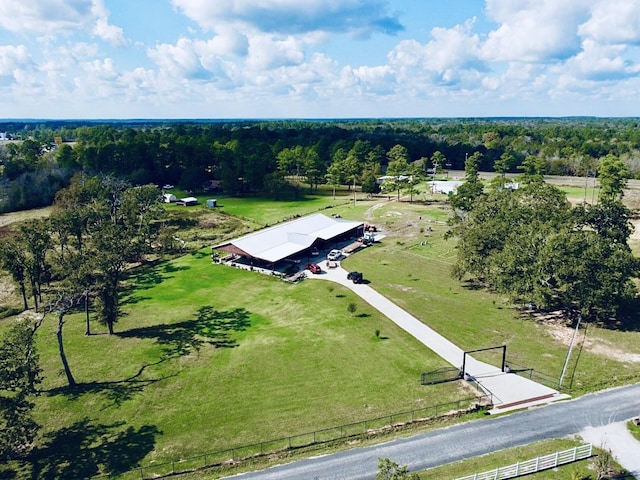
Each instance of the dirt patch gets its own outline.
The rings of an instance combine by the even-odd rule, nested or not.
[[[611,343],[601,338],[594,339],[587,337],[586,339],[583,328],[575,335],[575,329],[566,324],[566,320],[557,316],[551,318],[547,318],[541,321],[543,327],[554,339],[567,347],[574,341],[574,347],[582,344],[582,348],[592,354],[622,362],[629,363],[640,363],[640,354],[627,352],[617,347]]]
[[[364,215],[365,219],[369,220],[373,218],[373,213],[377,210],[385,206],[385,203],[377,203],[372,206],[368,209],[367,210]]]

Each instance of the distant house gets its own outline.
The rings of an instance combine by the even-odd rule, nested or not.
[[[198,204],[198,199],[194,197],[187,197],[183,198],[180,198],[182,199],[176,201],[176,205],[188,206],[192,206]]]
[[[400,182],[409,182],[413,180],[413,176],[405,175],[392,176],[390,175],[383,175],[385,176],[377,177],[376,182],[377,184],[381,185],[387,182],[391,182],[395,181]]]
[[[164,193],[163,196],[163,202],[166,203],[170,203],[175,202],[177,201],[177,197],[173,194],[169,193]]]
[[[447,181],[434,181],[430,182],[431,190],[432,193],[448,194],[456,192],[458,187],[465,182],[458,180],[451,180]]]

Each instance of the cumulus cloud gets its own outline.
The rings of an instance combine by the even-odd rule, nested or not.
[[[230,0],[223,2],[204,0],[172,0],[173,4],[188,17],[195,21],[203,28],[215,31],[220,24],[228,24],[239,25],[254,31],[287,35],[292,34],[302,34],[320,31],[324,32],[343,33],[365,37],[374,33],[394,34],[404,29],[397,15],[389,12],[388,3],[382,0]]]
[[[472,33],[473,19],[462,25],[458,25],[450,29],[440,28],[434,28],[431,32],[432,40],[424,44],[411,40],[401,41],[388,55],[388,60],[402,82],[415,83],[426,81],[430,84],[462,87],[470,81],[475,83],[479,77],[478,72],[488,69],[480,59],[480,39],[478,35]]]
[[[30,66],[32,62],[31,58],[25,46],[21,45],[15,46],[10,45],[8,46],[0,46],[0,76],[12,76],[16,70],[24,69]]]
[[[492,61],[513,61],[542,62],[563,60],[577,53],[580,48],[580,39],[576,29],[589,15],[588,0],[529,0],[518,2],[507,0],[487,0],[487,15],[499,24],[498,28],[490,32],[483,50],[483,57]]]
[[[579,27],[578,31],[582,36],[591,38],[597,41],[605,43],[625,43],[640,44],[640,3],[636,1],[620,0],[602,0],[595,3],[591,11],[590,17],[583,23]]]
[[[640,72],[640,66],[633,64],[622,57],[625,47],[621,45],[607,45],[599,44],[591,39],[586,39],[583,44],[583,50],[577,55],[567,62],[568,71],[575,76],[591,80],[603,81],[619,79],[638,75]]]
[[[93,0],[0,0],[0,28],[17,33],[33,33],[45,35],[52,35],[62,32],[67,33],[79,28],[84,28],[92,21],[92,16]]]
[[[304,59],[304,52],[302,43],[290,36],[282,40],[275,40],[268,36],[264,35],[258,35],[251,38],[247,63],[250,68],[256,70],[269,70],[284,66],[300,65]]]
[[[0,28],[19,34],[34,34],[52,37],[59,35],[68,35],[78,31],[88,31],[100,38],[114,45],[121,46],[126,43],[123,32],[121,28],[110,24],[108,19],[109,13],[101,0],[0,0]]]

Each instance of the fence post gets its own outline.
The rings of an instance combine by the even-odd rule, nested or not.
[[[204,458],[204,467],[207,467],[207,456],[205,453]]]
[[[141,480],[145,479],[144,478],[143,467],[140,467],[140,476]]]

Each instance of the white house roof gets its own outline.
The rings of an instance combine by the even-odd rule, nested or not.
[[[317,239],[328,240],[362,226],[362,222],[331,218],[321,214],[315,214],[282,223],[244,236],[229,242],[213,247],[218,248],[230,245],[253,257],[270,262],[276,262],[300,252],[312,246]]]
[[[441,181],[435,181],[430,182],[432,193],[440,193],[444,194],[455,193],[460,185],[464,183],[464,181],[457,180]]]

